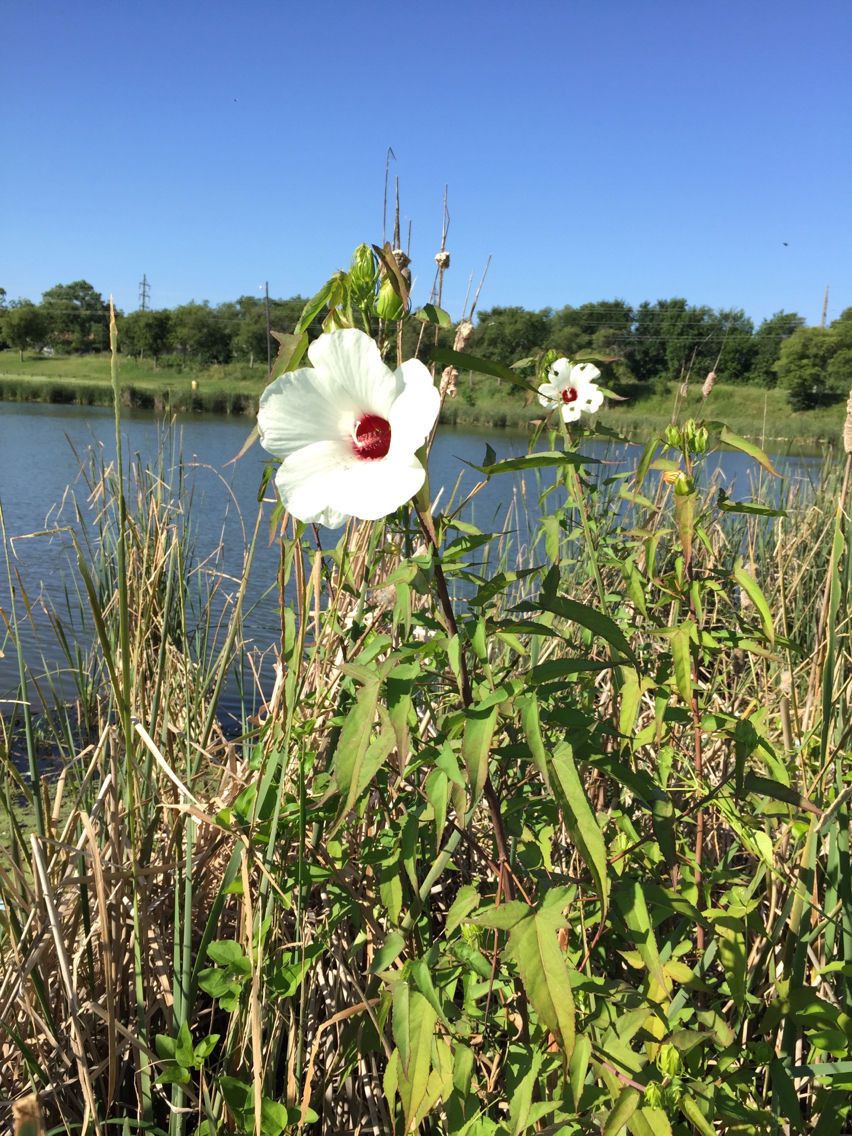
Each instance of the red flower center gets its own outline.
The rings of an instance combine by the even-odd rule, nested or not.
[[[573,387],[567,387],[562,389],[561,396],[562,401],[566,404],[570,404],[578,398],[578,391]]]
[[[356,422],[353,444],[354,451],[357,457],[363,460],[373,460],[385,457],[389,450],[391,438],[390,424],[384,418],[371,414],[366,414]]]

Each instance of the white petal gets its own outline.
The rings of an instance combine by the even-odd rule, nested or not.
[[[576,401],[569,403],[562,404],[562,417],[565,422],[572,422],[578,420],[581,415],[581,409]]]
[[[318,372],[304,368],[284,375],[267,386],[260,398],[258,417],[258,427],[261,445],[270,453],[283,458],[297,450],[318,441],[331,441],[341,436],[341,406],[328,389]]]
[[[391,442],[388,457],[392,459],[410,456],[422,445],[433,427],[440,408],[440,395],[427,368],[418,360],[412,359],[403,363],[394,374],[403,388],[390,410],[388,418],[391,429]]]
[[[603,392],[595,384],[590,384],[581,391],[578,400],[582,405],[582,410],[589,413],[594,413],[600,408],[604,400]]]
[[[572,368],[570,360],[564,357],[556,360],[551,366],[549,372],[555,385],[561,390],[565,386],[569,385]]]
[[[386,516],[411,499],[425,482],[425,469],[413,455],[392,459],[389,454],[385,459],[366,461],[355,459],[354,464],[346,470],[341,470],[329,486],[329,504],[344,513],[366,520],[376,520]]]
[[[305,522],[330,523],[327,519],[329,511],[340,513],[331,506],[330,495],[331,480],[340,468],[345,467],[347,459],[346,444],[340,441],[320,441],[304,447],[286,457],[277,471],[275,480],[282,502],[294,517]]]
[[[585,383],[593,382],[600,377],[600,370],[591,363],[579,363],[572,367],[570,373],[570,379],[571,385],[578,387]]]
[[[538,387],[538,399],[541,405],[550,408],[555,407],[558,403],[561,393],[561,389],[553,383],[544,383]]]
[[[288,456],[279,468],[275,480],[282,501],[291,514],[301,521],[337,525],[342,517],[351,516],[366,520],[376,520],[388,515],[411,498],[421,487],[425,479],[425,469],[413,455],[393,460],[389,457],[370,461],[359,459],[346,441],[314,443]]]
[[[351,402],[351,409],[358,413],[370,412],[388,419],[391,406],[402,388],[402,381],[383,362],[377,345],[371,337],[357,329],[342,329],[319,336],[308,348],[308,356],[314,367],[321,374],[330,398]]]

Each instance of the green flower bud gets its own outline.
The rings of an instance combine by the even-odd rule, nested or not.
[[[666,1077],[673,1078],[679,1075],[682,1070],[682,1060],[679,1051],[672,1045],[668,1043],[664,1043],[660,1048],[656,1063],[661,1073]]]
[[[360,308],[372,307],[372,303],[378,274],[375,257],[370,247],[366,244],[361,244],[354,251],[348,276],[348,280],[352,302]]]
[[[676,496],[688,496],[694,492],[695,488],[694,480],[681,470],[677,475],[674,485],[674,492]]]
[[[376,314],[385,321],[397,321],[402,318],[404,309],[402,301],[393,286],[390,280],[386,278],[381,284],[376,305]]]
[[[677,449],[681,448],[682,444],[682,437],[680,428],[675,425],[671,424],[665,428],[664,439],[667,446]]]

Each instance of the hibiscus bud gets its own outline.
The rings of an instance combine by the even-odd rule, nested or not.
[[[682,447],[682,437],[680,428],[672,424],[666,427],[664,434],[664,440],[667,446],[677,449]]]
[[[694,480],[682,471],[680,471],[677,476],[674,483],[674,491],[676,496],[688,496],[695,491]]]
[[[371,248],[363,242],[354,251],[349,272],[350,286],[358,290],[372,288],[376,277],[375,259]]]
[[[397,321],[402,318],[404,307],[401,299],[390,280],[386,277],[382,282],[376,304],[376,312],[380,319],[388,321]]]

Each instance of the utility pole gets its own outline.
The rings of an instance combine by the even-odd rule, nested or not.
[[[272,343],[270,317],[269,294],[268,281],[264,284],[265,294],[265,306],[266,322],[267,344],[268,368],[267,373],[271,373],[272,363]]]
[[[143,274],[143,278],[139,285],[139,292],[140,310],[145,312],[148,308],[148,305],[150,293],[150,286],[147,280],[146,274]]]
[[[821,329],[826,327],[829,296],[829,285],[826,285],[825,290],[820,325]]]

